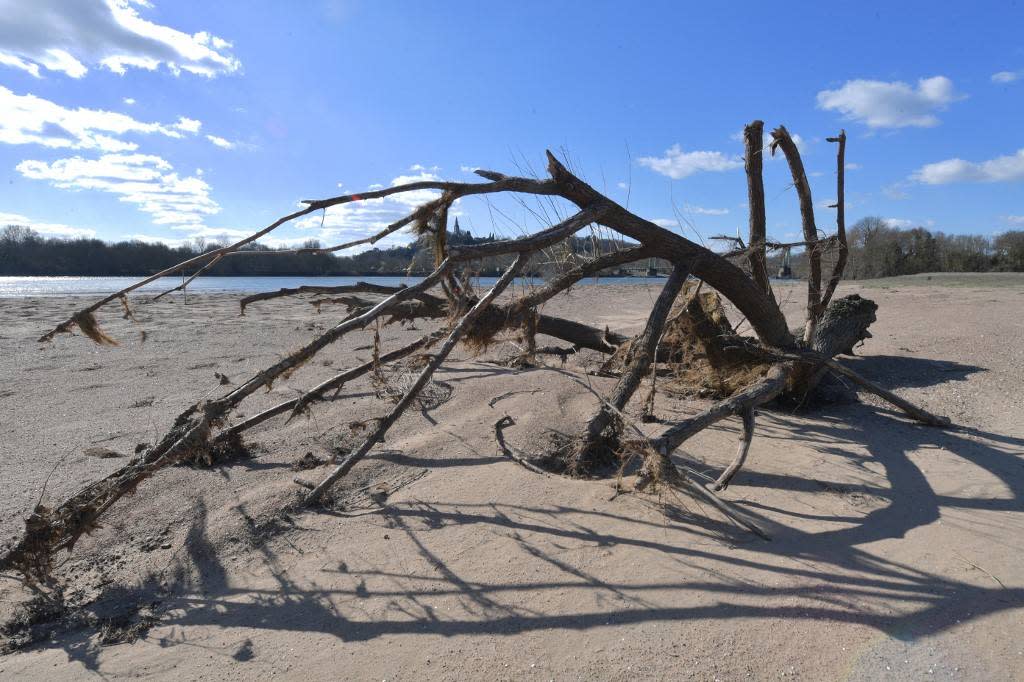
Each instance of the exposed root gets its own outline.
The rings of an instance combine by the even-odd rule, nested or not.
[[[725,313],[720,297],[714,291],[692,292],[692,283],[681,297],[666,328],[661,346],[671,374],[663,383],[663,390],[676,395],[697,395],[703,397],[729,397],[763,377],[771,363],[752,356],[744,350],[745,343],[735,333]]]
[[[193,406],[181,414],[171,430],[158,445],[133,458],[129,463],[106,477],[87,486],[53,510],[39,503],[26,521],[25,532],[15,544],[5,547],[0,555],[0,570],[18,570],[30,585],[48,585],[51,581],[54,555],[61,550],[71,550],[79,538],[99,527],[98,518],[121,497],[134,492],[138,485],[157,471],[178,462],[193,459],[208,459],[209,438],[211,427],[222,419],[222,408],[214,403]]]
[[[715,492],[725,490],[746,461],[754,433],[754,413],[752,408],[748,408],[741,411],[742,427],[738,451],[735,458],[717,480],[712,488]]]
[[[515,421],[511,416],[506,415],[495,422],[494,427],[496,441],[501,451],[504,455],[532,472],[544,475],[548,475],[549,471],[545,468],[536,464],[529,458],[508,444],[504,436],[504,429],[510,426],[515,426]]]

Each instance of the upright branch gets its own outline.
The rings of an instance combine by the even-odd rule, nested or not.
[[[784,126],[780,126],[771,132],[773,139],[771,146],[773,155],[776,147],[781,147],[790,169],[795,188],[798,194],[804,239],[807,243],[807,251],[809,263],[807,301],[803,339],[805,344],[809,344],[814,336],[814,330],[821,312],[820,304],[821,298],[821,258],[813,209],[813,202],[810,187],[798,148]]]
[[[763,180],[763,121],[756,120],[744,127],[744,143],[745,151],[744,158],[748,192],[749,216],[749,235],[747,249],[747,257],[752,277],[768,298],[774,302],[774,297],[770,286],[766,258],[766,216]]]
[[[689,270],[686,266],[677,264],[655,302],[643,331],[633,342],[629,350],[630,357],[606,404],[602,404],[586,426],[578,449],[569,463],[569,470],[580,472],[591,470],[594,466],[609,458],[608,445],[609,440],[603,436],[605,430],[626,405],[637,389],[656,357],[657,345],[673,305],[689,275]]]
[[[833,266],[833,270],[820,304],[822,310],[827,307],[844,272],[848,257],[848,246],[845,228],[845,190],[844,186],[845,170],[845,155],[846,137],[845,130],[841,130],[837,137],[828,137],[827,141],[837,143],[837,199],[834,205],[836,209],[837,233],[838,248],[836,260]]]

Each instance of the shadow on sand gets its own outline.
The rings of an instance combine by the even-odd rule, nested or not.
[[[967,428],[943,430],[919,426],[865,405],[851,404],[827,418],[802,419],[776,414],[759,429],[759,438],[789,439],[810,444],[818,452],[862,468],[871,461],[874,476],[880,464],[889,485],[855,485],[857,493],[870,496],[879,503],[864,515],[818,516],[781,506],[739,501],[774,535],[765,543],[704,515],[678,512],[670,523],[550,504],[532,506],[399,503],[377,518],[396,533],[405,535],[431,570],[423,574],[351,569],[343,561],[328,570],[330,588],[312,589],[295,584],[267,542],[260,547],[264,563],[277,582],[272,590],[240,590],[230,587],[226,570],[205,538],[205,517],[200,516],[190,533],[188,549],[201,577],[198,586],[166,603],[161,623],[173,633],[155,641],[162,647],[203,644],[189,641],[188,628],[207,625],[325,633],[346,643],[405,633],[425,635],[497,635],[556,629],[579,631],[619,624],[700,619],[766,618],[863,624],[901,640],[914,640],[999,611],[1024,607],[1024,588],[1005,588],[984,576],[975,585],[899,563],[860,549],[870,542],[903,537],[954,509],[1024,512],[1024,440]],[[480,526],[512,538],[523,553],[555,568],[559,579],[529,582],[466,580],[428,546],[429,532],[454,526]],[[593,548],[624,547],[702,563],[709,577],[728,567],[745,567],[779,579],[755,583],[721,579],[616,583],[569,564],[550,551],[552,543],[570,543]],[[984,499],[936,493],[909,453],[937,447],[989,473],[1005,486],[1009,496]],[[879,357],[854,360],[857,369],[887,385],[929,385],[918,375],[936,377],[936,364],[945,365],[941,379],[962,379],[979,368],[955,364]],[[605,608],[548,614],[507,595],[583,589],[607,596]],[[741,475],[746,485],[784,491],[850,491],[850,483],[757,472],[756,460]],[[668,590],[698,591],[716,596],[706,606],[668,607],[645,595]],[[62,647],[75,659],[96,671],[97,651],[78,633],[49,645]],[[829,529],[809,532],[769,520],[765,512],[774,517],[826,521]],[[447,595],[459,600],[469,618],[436,611],[430,602]],[[370,617],[360,604],[373,597],[387,603],[388,618]],[[253,643],[246,639],[235,652],[218,652],[241,662],[253,658]],[[894,610],[876,608],[887,599],[915,605]],[[487,465],[496,460],[490,456],[472,462],[460,460],[447,466]],[[792,597],[804,597],[813,588],[814,603],[794,605]],[[389,458],[427,464],[391,451]],[[1003,530],[991,527],[993,541],[1003,541]],[[601,527],[636,530],[607,534]],[[370,589],[367,581],[390,589]],[[650,525],[669,532],[650,533]]]

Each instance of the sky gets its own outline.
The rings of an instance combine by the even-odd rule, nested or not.
[[[895,226],[987,235],[1024,227],[1024,2],[746,3],[523,1],[513,3],[314,0],[222,2],[176,0],[0,0],[0,224],[25,224],[48,236],[183,242],[236,240],[295,210],[297,202],[429,178],[472,181],[477,167],[513,174],[543,174],[545,148],[565,158],[583,178],[636,213],[696,240],[745,228],[747,217],[741,131],[754,118],[785,127],[796,137],[809,173],[819,230],[834,231],[835,146],[824,139],[847,130],[847,223],[877,215]],[[291,246],[314,238],[327,246],[370,235],[432,195],[423,194],[338,207],[281,228],[261,241],[272,246]],[[461,226],[477,234],[511,235],[540,227],[545,213],[529,202],[468,198],[455,207]],[[765,159],[768,234],[781,241],[799,236],[798,203],[784,159]],[[410,240],[398,234],[383,245]]]

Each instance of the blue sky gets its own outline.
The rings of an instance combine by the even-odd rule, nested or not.
[[[20,222],[52,235],[94,235],[102,239],[223,240],[242,236],[295,209],[296,202],[424,177],[471,180],[473,168],[542,173],[546,147],[567,156],[586,179],[638,213],[692,236],[734,231],[747,223],[739,132],[754,117],[798,135],[816,199],[818,227],[828,232],[834,225],[835,147],[823,140],[843,127],[848,131],[848,223],[868,214],[944,232],[991,234],[1024,227],[1024,3],[797,3],[423,2],[112,0],[0,0],[0,222]],[[277,231],[267,243],[280,246],[315,237],[328,245],[367,235],[425,197],[352,206]],[[528,209],[512,201],[461,201],[460,222],[477,233],[510,233],[537,225]],[[765,162],[769,233],[778,239],[798,233],[797,204],[783,160]]]

